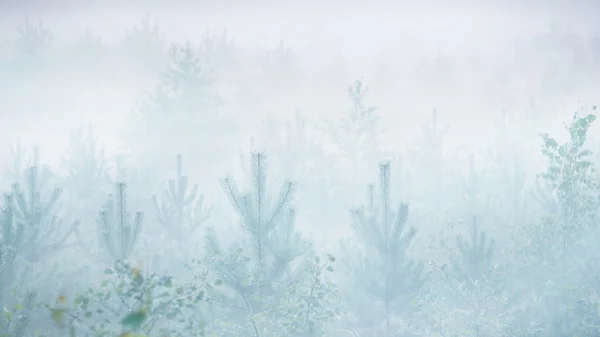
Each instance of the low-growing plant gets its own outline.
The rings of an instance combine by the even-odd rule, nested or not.
[[[55,306],[47,306],[58,329],[66,329],[72,334],[100,337],[127,336],[150,336],[154,335],[167,336],[202,336],[205,322],[198,314],[198,306],[206,301],[205,290],[202,286],[191,283],[187,284],[177,284],[172,277],[162,276],[152,273],[144,273],[140,266],[132,266],[128,263],[119,260],[113,268],[107,268],[104,272],[106,278],[98,285],[78,294],[70,302],[64,295],[60,295]]]

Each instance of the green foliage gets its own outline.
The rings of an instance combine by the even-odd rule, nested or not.
[[[553,196],[559,208],[559,216],[561,220],[564,235],[571,235],[575,231],[589,225],[591,218],[597,214],[600,192],[600,185],[595,167],[591,159],[592,152],[584,147],[587,139],[587,133],[596,117],[593,113],[584,117],[580,117],[576,113],[573,121],[565,126],[569,136],[569,141],[562,144],[547,134],[542,134],[542,152],[549,164],[546,171],[539,176],[546,181],[553,190]]]
[[[59,328],[69,327],[73,330],[79,330],[97,337],[104,336],[130,336],[136,335],[152,336],[153,334],[175,336],[202,336],[202,330],[205,323],[197,313],[198,305],[206,300],[205,295],[205,290],[194,284],[176,284],[171,277],[149,274],[145,275],[140,267],[133,267],[127,263],[117,262],[114,268],[109,268],[105,270],[106,279],[101,282],[97,289],[91,288],[75,297],[69,306],[66,302],[65,297],[61,295],[55,307],[48,306],[52,317]]]
[[[406,231],[409,206],[404,202],[394,211],[391,206],[390,185],[390,163],[380,164],[380,186],[379,204],[376,203],[375,192],[375,186],[371,184],[367,188],[367,205],[351,210],[352,220],[352,227],[356,235],[365,245],[365,252],[355,260],[348,263],[353,278],[357,284],[371,298],[363,300],[371,306],[375,300],[384,305],[382,318],[385,322],[383,329],[384,336],[391,336],[392,315],[403,310],[423,284],[423,263],[413,261],[406,256],[407,247],[416,234],[416,230],[413,226]]]
[[[4,304],[2,313],[0,316],[0,337],[22,337],[26,336],[28,326],[31,320],[31,316],[37,295],[31,292],[26,295],[22,302],[18,303],[14,308],[7,308]],[[3,298],[3,303],[6,303]]]
[[[291,283],[282,288],[283,293],[279,293],[279,299],[276,305],[270,306],[262,315],[264,332],[259,336],[296,336],[311,337],[324,336],[335,319],[341,316],[342,310],[339,297],[340,293],[338,287],[329,279],[328,274],[334,273],[335,257],[329,254],[323,259],[314,254],[307,254],[301,269],[303,281]]]
[[[469,282],[461,281],[455,278],[446,265],[438,266],[432,262],[429,277],[429,282],[415,301],[414,307],[422,321],[419,325],[420,333],[436,336],[450,336],[454,337],[471,336],[514,336],[506,332],[515,318],[511,308],[507,294],[498,284],[497,280],[500,275],[496,270]]]
[[[164,201],[159,201],[157,195],[153,196],[154,206],[158,216],[158,223],[167,229],[174,239],[179,243],[183,242],[209,218],[212,207],[206,208],[204,204],[204,196],[198,194],[198,185],[194,184],[191,191],[187,194],[189,178],[182,174],[182,154],[177,154],[177,171],[175,179],[170,179],[164,192],[165,197]]]
[[[147,320],[148,316],[148,311],[144,308],[133,311],[130,313],[121,321],[121,325],[124,327],[135,331],[141,329],[143,323]]]
[[[520,316],[526,318],[518,322],[519,334],[526,336],[590,336],[597,335],[597,312],[594,306],[596,301],[597,275],[594,265],[588,262],[597,260],[597,224],[593,218],[598,215],[600,191],[597,170],[591,159],[592,153],[586,147],[588,132],[596,117],[593,113],[583,117],[575,114],[572,122],[566,125],[569,139],[562,143],[546,134],[542,134],[542,154],[547,158],[548,167],[538,178],[537,189],[537,200],[542,202],[547,212],[541,220],[531,225],[523,226],[522,234],[524,242],[514,250],[518,262],[513,263],[514,275],[529,281],[515,282],[513,293],[521,307]],[[532,321],[536,322],[535,327],[530,326]]]

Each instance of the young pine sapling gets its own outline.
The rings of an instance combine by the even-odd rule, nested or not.
[[[390,188],[390,163],[380,164],[380,186],[379,205],[376,204],[375,185],[368,185],[367,205],[351,210],[352,220],[352,228],[357,236],[364,242],[365,250],[360,259],[348,263],[350,269],[358,284],[372,299],[383,303],[383,311],[382,316],[384,321],[383,336],[392,336],[392,317],[403,309],[423,284],[423,264],[409,259],[406,255],[407,247],[416,234],[416,230],[413,226],[407,229],[406,224],[408,219],[409,205],[403,202],[394,212],[391,205]]]
[[[188,195],[189,177],[182,174],[182,154],[177,154],[177,171],[175,179],[170,179],[164,192],[165,199],[161,200],[155,195],[153,197],[154,206],[157,213],[157,220],[159,224],[167,229],[174,239],[179,243],[183,242],[209,218],[212,207],[206,208],[204,204],[204,196],[198,193],[198,185],[194,184]]]
[[[365,85],[362,79],[354,82],[348,89],[348,98],[352,104],[348,114],[341,119],[335,124],[328,121],[324,121],[324,125],[320,127],[337,147],[342,158],[349,161],[355,166],[361,164],[365,159],[369,159],[369,156],[377,153],[378,143],[377,134],[380,130],[379,118],[376,114],[376,107],[366,105],[365,101],[370,89]]]
[[[52,174],[48,168],[39,164],[39,149],[35,146],[33,166],[25,170],[25,184],[14,183],[12,187],[11,198],[14,203],[15,222],[17,226],[23,226],[27,234],[23,234],[28,238],[20,254],[30,261],[34,262],[65,247],[66,242],[79,225],[79,221],[74,221],[66,230],[62,230],[63,223],[53,212],[61,196],[61,189],[48,187]]]
[[[16,143],[10,147],[10,163],[6,163],[4,173],[7,178],[12,182],[21,181],[23,172],[23,167],[25,164],[25,158],[27,154],[21,143],[20,139],[17,139]]]
[[[116,184],[116,190],[114,195],[110,194],[104,207],[99,213],[97,221],[99,228],[100,239],[107,249],[111,256],[116,261],[123,261],[129,258],[134,251],[137,242],[140,236],[143,219],[143,212],[137,212],[132,220],[127,207],[126,183],[120,182]]]
[[[93,201],[100,196],[105,187],[108,180],[108,167],[104,148],[100,146],[97,138],[93,131],[92,126],[89,126],[86,134],[81,127],[75,132],[70,135],[69,146],[63,158],[63,168],[67,171],[65,181],[67,192],[71,192],[74,199],[79,200],[83,199]]]
[[[216,302],[233,311],[231,317],[234,322],[248,328],[244,333],[255,337],[266,336],[267,327],[273,324],[273,320],[282,319],[278,316],[264,315],[268,312],[272,311],[285,296],[290,296],[284,291],[295,278],[285,277],[293,272],[292,263],[309,252],[311,244],[302,238],[295,228],[295,213],[289,206],[294,190],[294,183],[286,181],[278,196],[274,197],[269,193],[267,186],[266,157],[265,153],[252,153],[251,160],[252,187],[248,193],[241,193],[232,178],[228,177],[221,181],[229,198],[240,219],[240,223],[245,235],[245,240],[236,242],[227,250],[223,250],[219,244],[215,232],[209,229],[207,239],[207,254],[211,267],[217,274],[222,276],[223,291],[215,292],[212,297]]]
[[[512,162],[507,163],[502,167],[501,172],[502,181],[501,186],[503,194],[503,198],[507,205],[511,218],[509,219],[510,224],[514,225],[525,222],[528,209],[528,201],[525,197],[526,179],[527,175],[519,159],[516,155],[513,158]]]
[[[480,231],[476,216],[473,216],[471,234],[472,234],[470,242],[461,236],[457,236],[457,246],[459,250],[459,259],[452,260],[451,263],[455,276],[458,280],[465,281],[476,279],[484,275],[492,269],[493,255],[495,242],[488,240],[487,235],[484,231]]]

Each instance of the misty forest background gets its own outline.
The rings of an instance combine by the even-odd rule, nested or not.
[[[0,32],[0,121],[3,199],[0,220],[0,336],[258,336],[457,336],[600,336],[600,175],[600,133],[595,121],[600,90],[600,36],[579,22],[504,13],[501,18],[451,10],[424,16],[408,13],[396,21],[391,13],[341,12],[336,22],[298,12],[295,19],[247,13],[246,21],[218,19],[218,14],[181,13],[163,21],[137,10],[134,19],[102,24],[72,13],[43,18],[18,16],[18,23]]]

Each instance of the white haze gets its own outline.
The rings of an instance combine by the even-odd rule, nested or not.
[[[259,54],[274,48],[281,39],[299,61],[300,68],[285,88],[270,94],[262,91],[266,97],[256,106],[229,105],[225,110],[248,120],[248,128],[239,135],[239,148],[246,148],[249,136],[259,136],[259,127],[267,114],[289,120],[297,107],[313,120],[340,116],[347,109],[346,87],[356,79],[363,78],[370,89],[368,103],[376,106],[388,130],[385,135],[386,147],[402,152],[414,139],[418,127],[436,107],[442,119],[451,124],[450,147],[461,144],[478,149],[493,141],[499,117],[504,110],[515,118],[511,137],[526,140],[521,148],[535,154],[538,148],[537,133],[543,131],[554,132],[562,130],[563,124],[580,105],[594,105],[600,94],[598,79],[600,67],[578,74],[577,78],[554,79],[552,91],[547,90],[538,70],[547,66],[548,55],[532,53],[531,69],[521,69],[515,60],[517,44],[530,46],[540,36],[556,30],[588,39],[599,33],[597,4],[580,2],[531,2],[525,6],[507,2],[502,3],[482,2],[476,5],[428,3],[421,5],[405,2],[393,6],[384,2],[316,5],[305,2],[255,5],[218,2],[195,6],[184,2],[156,5],[64,4],[45,2],[2,3],[0,14],[0,35],[7,47],[26,20],[34,24],[41,23],[50,30],[57,45],[65,45],[81,37],[85,29],[100,36],[105,43],[114,44],[147,14],[152,22],[157,22],[167,42],[198,41],[205,32],[221,33],[225,28],[238,47]],[[0,109],[4,123],[2,140],[6,145],[18,136],[45,146],[44,159],[51,163],[57,163],[66,140],[65,134],[77,126],[93,123],[105,143],[112,147],[118,147],[117,131],[126,123],[126,116],[158,81],[159,71],[130,74],[128,69],[114,69],[114,76],[102,78],[71,71],[67,67],[58,73],[44,73],[24,79],[13,73],[11,83],[0,82]],[[260,77],[252,81],[246,75],[240,82],[232,76],[218,83],[227,101],[227,93],[261,86]],[[540,114],[535,125],[523,124],[520,119],[533,100]],[[445,78],[438,77],[433,69],[439,56],[450,70]],[[558,49],[556,56],[560,61],[573,56]],[[18,127],[6,127],[9,122],[16,119]],[[36,118],[25,120],[19,116],[25,113]],[[253,65],[243,70],[254,75]],[[216,180],[219,176],[205,178]]]

